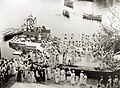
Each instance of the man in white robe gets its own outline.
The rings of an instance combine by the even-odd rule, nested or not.
[[[47,70],[47,78],[50,79],[51,79],[51,67],[48,67]]]
[[[14,75],[16,74],[16,68],[14,63],[12,63],[11,66],[11,74]]]
[[[59,71],[56,67],[55,76],[55,83],[58,83],[59,81]]]
[[[75,79],[77,85],[79,82],[79,76],[75,76]]]
[[[61,81],[64,82],[65,80],[65,70],[63,68],[61,71]]]
[[[75,85],[75,74],[74,69],[71,74],[71,78],[70,81],[71,85]]]
[[[31,81],[32,83],[36,83],[36,81],[35,76],[33,71],[31,71]]]
[[[14,64],[17,69],[18,66],[16,57],[14,60]]]
[[[79,82],[80,80],[80,85],[83,85],[83,81],[84,77],[83,71],[81,71],[80,75],[80,79]]]
[[[71,76],[71,72],[70,67],[67,72],[67,80],[69,83]]]
[[[27,77],[29,68],[26,64],[24,67],[24,72],[25,72],[24,76],[25,74],[24,79],[27,80]]]
[[[28,83],[31,83],[31,78],[32,80],[30,72],[28,71],[27,77],[26,78]]]
[[[83,81],[83,85],[86,86],[87,82],[87,75],[85,73]]]

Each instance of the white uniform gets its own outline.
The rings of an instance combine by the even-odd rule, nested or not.
[[[82,73],[80,73],[80,78],[79,82],[80,80],[80,85],[83,84],[84,74]]]
[[[58,68],[57,67],[59,79],[60,81],[60,69]]]
[[[65,70],[63,70],[65,69],[61,70],[61,80],[62,82],[65,81]]]
[[[37,69],[36,71],[36,77],[40,77],[40,74],[39,76]]]
[[[113,87],[116,88],[118,87],[119,78],[118,77],[114,79],[113,82]]]
[[[36,82],[35,75],[34,77],[34,72],[32,70],[31,75],[31,82],[34,83]]]
[[[47,69],[47,78],[50,79],[51,79],[51,68],[49,66]]]
[[[16,68],[14,64],[12,64],[11,73],[13,75],[17,74],[16,73]]]
[[[67,71],[67,81],[70,81],[71,75],[71,71],[69,71],[71,70]]]
[[[24,74],[22,72],[21,77],[21,81],[24,82],[24,76],[23,78]]]
[[[86,85],[87,83],[87,75],[84,75],[83,84]]]
[[[75,79],[77,85],[79,82],[79,76],[76,76]]]
[[[63,58],[61,54],[59,56],[59,64],[63,64]]]
[[[25,80],[27,78],[28,74],[28,68],[29,70],[28,66],[26,66],[24,67],[25,71]]]
[[[59,81],[59,72],[57,71],[55,71],[55,83],[58,83]]]
[[[18,67],[17,61],[15,59],[14,63],[16,68]]]
[[[71,77],[70,82],[73,86],[75,83],[75,73],[71,73]]]
[[[29,74],[31,73],[27,74],[27,82],[30,83],[31,81],[31,74]]]
[[[33,52],[31,52],[33,51],[29,52],[30,57],[32,58],[33,56]]]

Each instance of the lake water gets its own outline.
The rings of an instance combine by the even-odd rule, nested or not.
[[[95,32],[99,29],[99,27],[100,23],[95,21],[86,20],[82,18],[82,14],[85,12],[88,13],[101,14],[102,16],[102,23],[107,23],[108,19],[106,18],[111,15],[109,11],[109,9],[114,8],[112,7],[119,6],[120,4],[120,0],[78,0],[80,1],[76,0],[74,2],[74,7],[73,9],[65,7],[64,4],[64,0],[0,0],[0,36],[1,40],[0,45],[1,43],[2,56],[5,57],[12,57],[12,54],[13,50],[9,48],[8,43],[9,42],[5,42],[2,40],[3,36],[3,32],[7,30],[5,29],[12,28],[19,28],[23,23],[23,19],[24,19],[31,14],[37,17],[37,21],[38,26],[40,26],[44,25],[52,31],[52,35],[61,36],[63,32],[64,33],[70,34],[72,33],[76,35],[83,34],[81,33],[91,34]],[[70,17],[69,19],[63,16],[62,13],[62,12],[64,8],[67,8],[70,12]]]

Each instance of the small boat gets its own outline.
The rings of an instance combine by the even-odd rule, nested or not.
[[[69,11],[64,9],[63,11],[63,15],[67,17],[68,19],[70,16]]]
[[[74,1],[72,0],[64,0],[64,5],[68,7],[73,8],[73,5]]]
[[[102,21],[102,15],[94,15],[94,13],[90,14],[88,14],[84,13],[83,16],[83,18],[91,20],[101,21],[100,22]]]

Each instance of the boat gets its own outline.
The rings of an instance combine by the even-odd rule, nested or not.
[[[5,37],[8,38],[6,37],[12,36],[12,38],[9,42],[9,47],[14,49],[17,50],[24,48],[25,49],[30,49],[35,50],[40,44],[38,43],[40,43],[42,39],[47,39],[49,35],[50,36],[51,35],[51,31],[44,26],[41,27],[37,26],[36,26],[34,17],[30,15],[30,16],[27,17],[25,21],[25,24],[27,24],[23,26],[26,26],[21,28],[22,30],[23,31],[18,30],[20,31],[16,30],[18,31],[11,31],[7,33]]]
[[[95,15],[94,13],[90,14],[88,14],[84,13],[83,15],[83,19],[94,20],[101,22],[102,20],[102,15]]]
[[[69,11],[64,9],[63,11],[63,15],[68,18],[70,17],[70,15]]]
[[[74,1],[72,0],[64,0],[64,5],[68,7],[73,8],[73,5]]]

